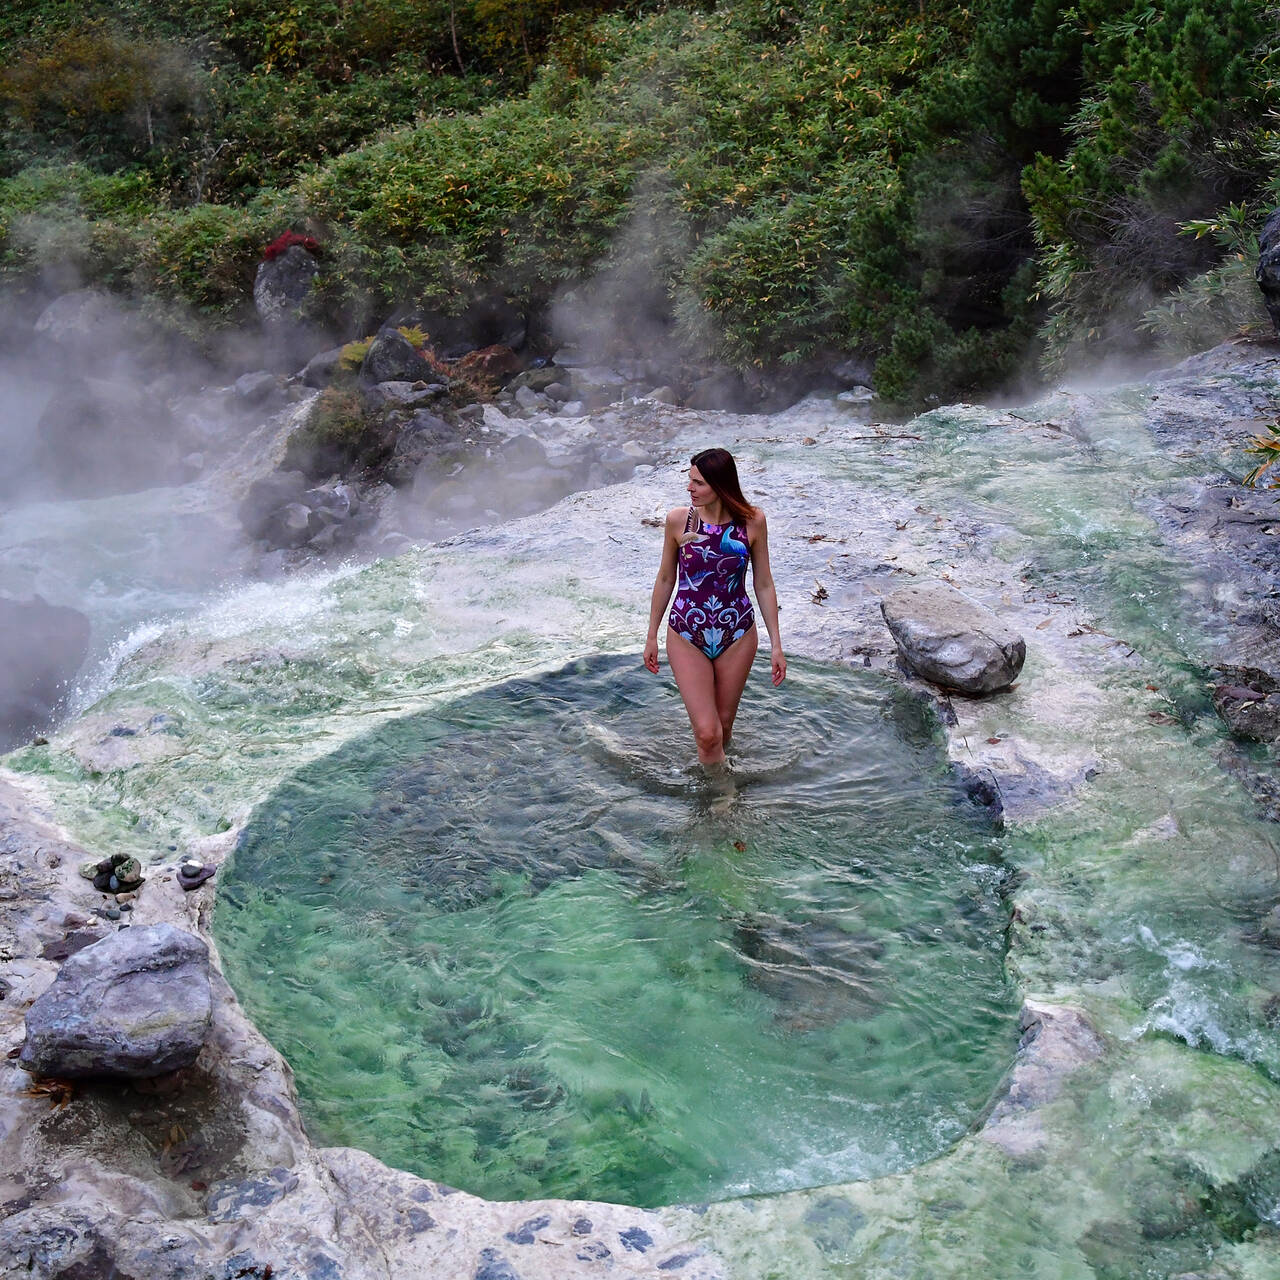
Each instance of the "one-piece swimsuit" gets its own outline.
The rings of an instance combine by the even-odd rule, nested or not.
[[[678,554],[678,589],[668,619],[671,629],[714,661],[754,625],[753,607],[744,586],[750,553],[746,527],[736,522],[721,525],[699,523],[696,528],[697,536],[683,545]],[[696,511],[691,507],[684,533],[695,532]]]

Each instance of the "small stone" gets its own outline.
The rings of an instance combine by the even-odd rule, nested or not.
[[[43,736],[37,736],[32,739],[31,746],[36,747],[47,746],[49,742],[48,738]]]
[[[197,864],[196,871],[188,871],[186,863],[178,872],[178,882],[184,891],[191,891],[203,884],[215,874],[216,868],[209,865]]]
[[[106,918],[113,921],[121,919],[121,912],[119,908],[109,906],[104,909],[103,913]]]
[[[96,861],[88,861],[81,864],[79,868],[79,872],[80,876],[92,882],[99,873],[98,865]]]

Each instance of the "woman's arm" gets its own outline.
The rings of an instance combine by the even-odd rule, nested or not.
[[[677,558],[679,547],[679,532],[682,520],[687,517],[687,510],[674,509],[667,514],[664,529],[664,538],[662,556],[652,593],[648,632],[644,650],[644,665],[653,673],[658,673],[658,630],[677,580]]]
[[[775,686],[781,684],[786,674],[786,661],[781,642],[779,628],[777,594],[770,567],[767,539],[767,525],[763,511],[748,527],[754,591],[766,624],[771,646],[772,681]]]

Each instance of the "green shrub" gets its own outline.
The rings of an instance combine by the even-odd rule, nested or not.
[[[305,422],[289,436],[282,468],[301,470],[311,478],[322,479],[338,471],[345,471],[352,466],[372,466],[384,460],[394,440],[394,434],[383,430],[380,415],[370,411],[358,389],[345,386],[331,386],[322,391],[313,403]]]
[[[18,139],[34,153],[52,147],[66,148],[78,157],[107,168],[135,163],[149,154],[173,149],[196,127],[208,108],[207,77],[180,42],[140,40],[102,23],[89,23],[42,40],[32,39],[14,48],[0,73],[0,102]]]
[[[1187,282],[1145,313],[1141,321],[1142,328],[1156,337],[1161,351],[1172,356],[1185,356],[1213,346],[1230,337],[1245,334],[1269,334],[1273,328],[1255,278],[1259,250],[1255,226],[1264,219],[1274,199],[1261,209],[1232,205],[1212,219],[1191,221],[1182,231],[1199,239],[1211,238],[1224,256],[1218,265]]]
[[[1273,52],[1262,43],[1270,31],[1262,7],[1250,0],[1173,0],[1158,8],[1135,2],[1119,13],[1107,0],[1091,0],[1074,8],[1062,7],[1062,20],[1085,33],[1082,97],[1065,130],[1070,146],[1062,157],[1040,156],[1023,178],[1043,266],[1039,288],[1054,309],[1047,335],[1051,369],[1105,344],[1109,351],[1136,348],[1142,313],[1191,277],[1211,270],[1223,257],[1210,241],[1187,238],[1179,229],[1189,220],[1209,217],[1229,204],[1254,197],[1269,179],[1274,156],[1265,122],[1277,103],[1276,86],[1266,65]]]
[[[146,246],[140,262],[138,282],[146,292],[183,301],[209,314],[234,316],[251,310],[253,281],[264,247],[289,220],[275,208],[200,205],[153,218],[146,228]]]
[[[131,229],[155,207],[156,197],[151,175],[134,169],[105,175],[81,165],[45,165],[26,168],[9,179],[0,179],[0,278],[20,281],[37,275],[79,277],[103,284],[127,279],[137,258]]]

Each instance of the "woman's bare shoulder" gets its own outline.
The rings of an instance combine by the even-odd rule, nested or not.
[[[747,521],[747,528],[749,532],[753,534],[766,529],[766,522],[765,513],[762,508],[754,507],[754,514]]]
[[[673,508],[668,511],[665,519],[665,523],[668,528],[678,526],[682,531],[688,517],[689,509],[688,505],[680,507]]]

